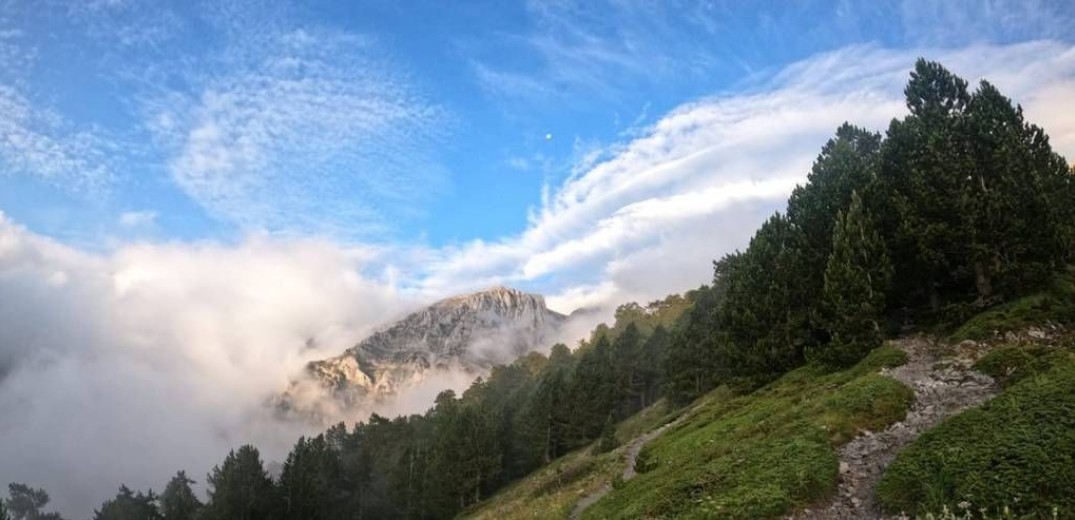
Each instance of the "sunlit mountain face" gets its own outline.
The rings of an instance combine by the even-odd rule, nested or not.
[[[904,91],[917,57],[940,62],[975,87],[984,77],[1048,134],[1050,147],[1070,162],[1075,152],[1075,12],[1070,2],[985,0],[763,3],[572,1],[463,2],[58,1],[0,0],[0,484],[23,482],[50,492],[49,507],[69,518],[85,518],[120,486],[160,491],[179,468],[187,471],[204,497],[207,472],[240,444],[257,444],[266,463],[282,464],[298,437],[322,432],[327,424],[426,412],[442,390],[462,392],[520,354],[551,355],[554,342],[575,348],[626,302],[645,304],[713,282],[713,261],[748,246],[753,233],[805,182],[819,151],[845,121],[880,134],[909,112]]]

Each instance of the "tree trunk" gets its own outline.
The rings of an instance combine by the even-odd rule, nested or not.
[[[985,262],[978,260],[974,262],[976,288],[978,292],[978,301],[983,304],[992,298],[992,289],[990,272]]]

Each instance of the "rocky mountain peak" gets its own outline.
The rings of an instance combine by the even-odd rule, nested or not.
[[[419,383],[429,374],[441,370],[461,370],[474,375],[481,374],[495,364],[509,362],[531,350],[548,346],[568,317],[547,308],[543,296],[500,285],[481,291],[447,298],[415,312],[379,330],[338,356],[308,363],[304,379],[327,390],[338,403],[350,408],[390,396]],[[299,390],[296,381],[280,399],[288,407],[295,407],[287,395]]]

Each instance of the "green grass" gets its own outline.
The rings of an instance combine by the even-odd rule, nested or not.
[[[984,405],[951,418],[923,435],[899,455],[883,476],[877,490],[879,502],[889,511],[920,515],[948,508],[955,511],[960,502],[969,503],[968,510],[986,509],[991,517],[999,517],[1006,506],[1013,518],[1053,518],[1054,507],[1059,518],[1075,518],[1075,354],[1064,349],[1005,347],[991,353],[977,363],[979,368],[1002,379],[1007,387],[1002,393]]]
[[[1021,330],[1050,322],[1064,324],[1075,324],[1075,267],[1069,267],[1066,272],[1057,276],[1049,288],[1044,291],[1008,302],[988,309],[963,323],[950,337],[954,341],[967,339],[982,340],[993,338],[995,334]]]
[[[623,471],[622,448],[611,452],[594,456],[590,447],[584,447],[560,458],[548,466],[538,470],[486,500],[461,513],[460,518],[480,520],[541,519],[562,519],[567,517],[579,499],[597,490]]]
[[[693,407],[686,419],[647,445],[648,470],[620,486],[584,513],[584,518],[714,518],[741,519],[774,518],[830,495],[836,488],[839,461],[834,447],[846,442],[862,429],[877,430],[904,418],[914,394],[901,383],[878,374],[879,367],[900,365],[907,359],[903,353],[890,347],[881,347],[856,366],[845,371],[828,373],[813,365],[797,369],[754,393],[736,396],[724,387],[713,391]]]
[[[624,444],[647,432],[672,421],[682,413],[683,409],[673,409],[664,398],[631,416],[620,423],[617,427],[615,436],[619,444]]]

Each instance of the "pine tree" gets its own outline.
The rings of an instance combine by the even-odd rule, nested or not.
[[[184,471],[179,471],[169,482],[160,496],[160,509],[164,520],[195,520],[199,512],[203,506],[194,493],[191,487],[195,482],[186,475]]]
[[[693,305],[679,318],[670,335],[663,365],[662,376],[664,392],[675,405],[686,404],[717,385],[720,376],[719,363],[719,354],[715,341],[718,332],[717,321],[717,312],[719,305],[719,292],[715,287],[703,286],[687,294]],[[722,268],[728,261],[728,257],[717,264],[715,285],[723,283]]]
[[[323,436],[312,438],[300,438],[285,461],[279,484],[280,492],[283,503],[282,518],[291,519],[306,519],[313,520],[330,518],[332,512],[341,508],[336,502],[338,494],[335,488],[341,478],[335,456],[326,443]]]
[[[721,338],[716,343],[727,380],[747,386],[755,386],[769,381],[802,362],[804,348],[811,343],[810,291],[802,282],[796,250],[797,232],[785,216],[778,213],[765,222],[751,240],[748,249],[741,254],[728,256],[722,261],[724,273],[720,275],[727,291],[718,311]]]
[[[572,444],[576,446],[585,444],[599,436],[607,415],[613,412],[615,404],[615,373],[612,365],[611,352],[612,347],[607,335],[601,335],[591,347],[580,349],[579,357],[572,383],[569,400],[572,416]]]
[[[62,520],[61,516],[54,512],[46,513],[42,511],[47,505],[50,500],[48,493],[43,489],[33,488],[21,483],[10,483],[8,487],[9,491],[9,497],[6,501],[7,509],[13,520]]]
[[[12,519],[6,507],[4,499],[0,499],[0,520],[12,520]]]
[[[962,132],[965,125],[965,113],[970,100],[966,82],[936,63],[918,60],[905,91],[909,115],[901,121],[893,120],[882,148],[878,193],[873,199],[879,200],[878,220],[897,270],[893,287],[893,303],[915,309],[928,307],[930,317],[937,318],[947,302],[964,298],[968,291],[966,261],[969,255],[961,223],[965,200],[962,188],[972,174],[973,167]]]
[[[250,445],[245,445],[236,450],[231,451],[220,466],[215,466],[207,478],[210,499],[203,511],[205,518],[212,520],[262,520],[274,518],[274,514],[278,509],[278,504],[275,487],[263,467],[258,449]]]
[[[665,359],[670,339],[670,335],[663,325],[657,325],[644,343],[636,371],[638,380],[640,399],[639,408],[645,408],[658,399],[661,394]]]
[[[818,313],[826,266],[832,247],[833,226],[838,213],[848,207],[853,191],[861,192],[875,180],[882,140],[879,134],[845,123],[836,130],[835,136],[826,143],[807,177],[807,183],[794,189],[788,201],[787,217],[797,232],[793,258],[797,275],[796,283],[803,286],[805,308],[794,312],[809,314],[812,329],[806,345],[815,345],[826,342],[827,338]]]
[[[637,326],[631,321],[616,338],[612,345],[611,358],[614,374],[614,398],[615,402],[614,413],[616,419],[623,419],[629,416],[641,408],[644,390],[640,376],[640,365],[642,354],[642,340]]]
[[[151,490],[144,494],[140,492],[135,493],[125,486],[121,486],[115,498],[105,501],[99,510],[95,511],[94,520],[158,520],[162,518],[156,506],[157,498]]]
[[[868,352],[882,343],[883,337],[882,326],[885,295],[891,276],[891,268],[884,244],[864,208],[862,198],[855,191],[848,210],[838,215],[833,232],[833,251],[827,264],[822,298],[823,312],[831,338],[831,343],[808,350],[810,359],[823,364],[838,367],[850,366],[865,357]]]

